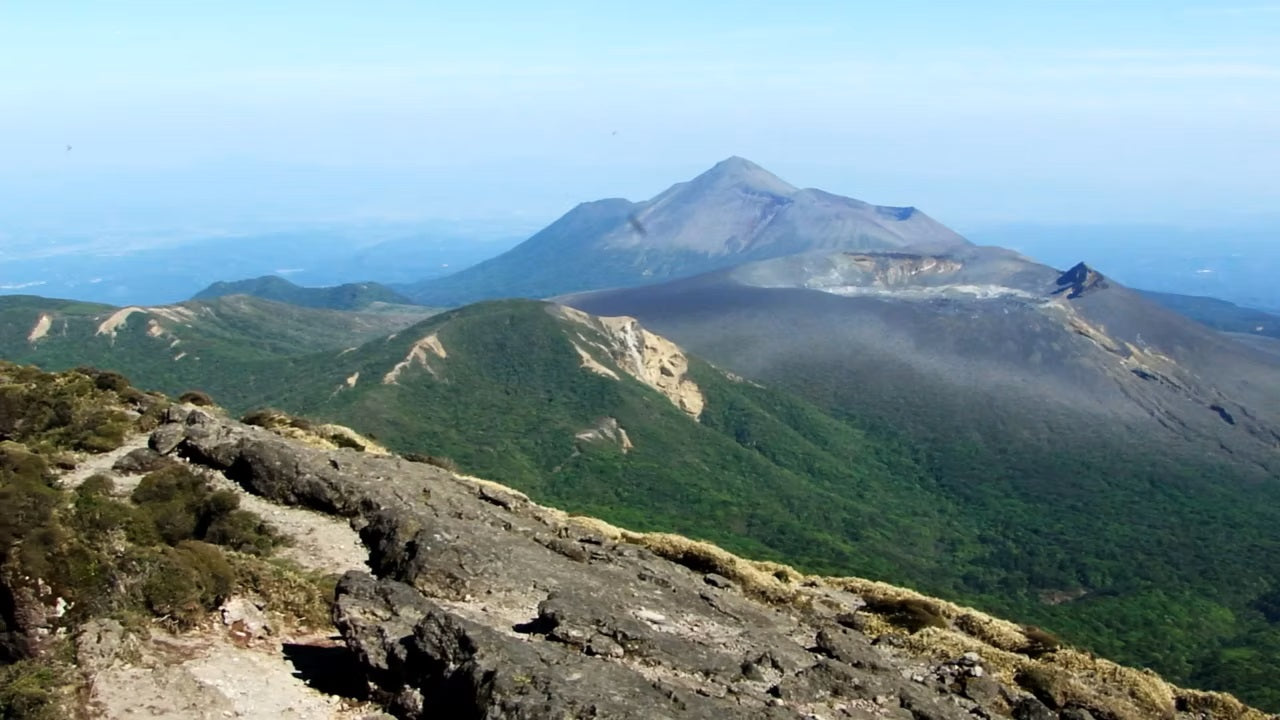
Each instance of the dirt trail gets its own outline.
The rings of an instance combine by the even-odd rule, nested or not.
[[[132,451],[147,446],[149,437],[146,433],[128,437],[122,446],[109,452],[96,455],[90,455],[79,462],[76,467],[63,475],[61,481],[63,486],[69,488],[77,487],[90,477],[100,473],[110,475],[114,478],[119,476],[110,469],[122,457]]]
[[[323,671],[326,664],[340,664],[345,649],[327,634],[292,635],[287,628],[254,641],[249,647],[233,641],[226,627],[216,619],[199,631],[176,635],[156,626],[135,653],[124,654],[108,666],[96,671],[88,694],[92,715],[103,720],[131,720],[141,718],[165,720],[212,720],[231,717],[252,720],[351,720],[376,716],[376,710],[311,687],[302,676],[304,666]],[[339,574],[351,569],[368,569],[368,552],[353,529],[344,520],[299,508],[281,506],[250,494],[220,475],[209,475],[215,487],[236,491],[242,508],[257,513],[294,541],[277,554],[311,570]],[[128,495],[142,476],[122,475],[111,470],[116,461],[133,450],[148,445],[146,434],[129,438],[120,449],[87,458],[61,478],[64,486],[75,487],[97,472],[110,475],[115,481],[117,495]]]

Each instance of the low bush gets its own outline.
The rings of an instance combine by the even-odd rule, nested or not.
[[[99,390],[110,391],[118,393],[131,389],[131,384],[125,376],[115,371],[103,370],[91,367],[81,366],[73,370],[92,379],[95,385]]]
[[[940,628],[948,628],[948,623],[945,617],[929,602],[923,599],[910,597],[882,598],[869,599],[865,610],[885,617],[891,623],[913,633],[929,627]]]
[[[1057,650],[1062,647],[1062,642],[1057,636],[1036,626],[1027,626],[1023,628],[1028,644],[1020,651],[1034,659]]]
[[[175,547],[163,548],[149,565],[142,586],[142,595],[147,607],[156,615],[170,620],[180,627],[192,627],[230,596],[235,587],[235,574],[220,549],[210,544],[188,540],[180,543]]]
[[[185,403],[201,407],[211,407],[216,405],[215,401],[207,393],[197,390],[188,390],[180,395],[178,399],[180,403]]]
[[[159,537],[172,546],[186,540],[199,540],[226,546],[242,552],[264,555],[281,542],[281,538],[273,529],[254,514],[239,509],[239,498],[231,491],[211,489],[207,481],[183,466],[172,466],[150,473],[144,477],[131,496],[138,509],[151,523]]]

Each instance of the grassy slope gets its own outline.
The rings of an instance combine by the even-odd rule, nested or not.
[[[712,407],[699,425],[655,392],[624,375],[620,382],[584,370],[566,332],[590,332],[552,316],[538,303],[500,301],[438,316],[389,341],[379,341],[339,357],[331,354],[292,364],[277,378],[254,378],[259,387],[272,387],[287,374],[299,381],[269,400],[284,408],[353,425],[395,448],[451,456],[470,472],[508,483],[556,505],[639,528],[672,530],[724,542],[727,546],[759,556],[791,560],[813,569],[887,576],[894,567],[913,566],[921,575],[937,569],[934,549],[955,515],[931,501],[913,461],[905,453],[879,445],[804,403],[765,389],[734,381],[696,360],[692,371]],[[419,367],[407,372],[395,386],[378,382],[390,367],[408,354],[411,343],[434,331],[448,352],[448,360],[433,360],[439,379]],[[636,446],[629,454],[607,445],[575,446],[574,435],[605,415],[616,418]],[[883,506],[905,495],[900,518],[886,513]],[[342,380],[360,372],[356,389],[333,392]]]

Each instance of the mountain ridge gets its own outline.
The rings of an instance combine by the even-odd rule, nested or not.
[[[386,286],[374,282],[353,283],[317,288],[300,286],[276,275],[266,275],[260,277],[236,281],[217,281],[192,296],[191,300],[207,300],[232,295],[247,295],[304,307],[339,310],[363,310],[376,303],[395,305],[413,305],[410,299]]]

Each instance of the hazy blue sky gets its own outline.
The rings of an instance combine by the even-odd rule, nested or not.
[[[581,200],[617,195],[641,200],[733,153],[751,158],[788,180],[886,204],[913,204],[960,228],[993,221],[1231,223],[1280,214],[1280,2],[1183,2],[677,2],[485,3],[284,1],[144,2],[0,0],[0,242],[17,242],[49,228],[128,232],[141,228],[206,229],[353,219],[483,218],[538,227]]]

